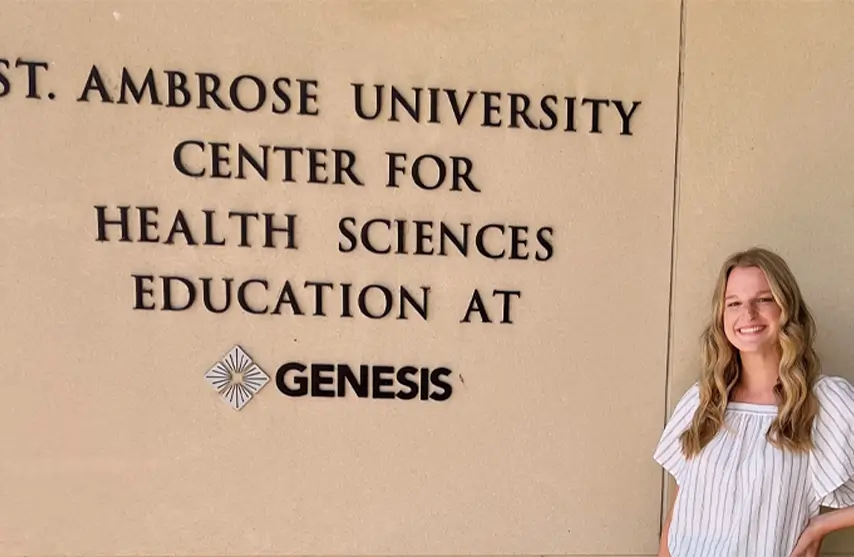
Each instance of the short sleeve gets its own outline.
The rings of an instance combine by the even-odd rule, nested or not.
[[[813,432],[814,447],[811,460],[812,483],[820,504],[825,507],[838,508],[854,506],[854,386],[844,378],[824,376],[815,384],[815,393],[819,402],[819,412],[814,423]]]
[[[690,425],[694,414],[699,404],[699,385],[695,384],[684,394],[674,409],[663,431],[653,457],[662,467],[674,477],[678,485],[682,485],[686,461],[682,451],[680,436]]]

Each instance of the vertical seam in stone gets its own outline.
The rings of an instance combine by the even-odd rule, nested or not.
[[[685,46],[686,40],[686,22],[687,0],[680,0],[678,56],[677,85],[674,161],[671,218],[670,273],[668,300],[668,310],[664,389],[665,390],[662,426],[666,423],[671,400],[671,380],[675,284],[676,278],[677,230],[680,183],[679,177],[680,165],[680,138],[682,127]],[[662,471],[659,537],[661,535],[668,508],[666,471]]]

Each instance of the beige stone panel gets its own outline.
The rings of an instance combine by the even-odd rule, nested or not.
[[[653,554],[657,543],[661,475],[650,457],[660,431],[664,400],[678,38],[678,2],[623,2],[525,3],[506,2],[2,3],[0,58],[32,58],[50,62],[40,81],[56,100],[24,99],[26,69],[9,69],[15,91],[0,101],[2,185],[0,234],[4,372],[0,376],[0,555],[206,555]],[[590,134],[590,105],[577,105],[575,133],[484,128],[468,118],[462,126],[360,121],[353,113],[350,81],[503,93],[502,118],[508,118],[506,92],[642,101],[632,120],[634,136],[619,135],[620,118],[613,105],[602,108],[602,134]],[[134,311],[134,274],[268,279],[273,291],[265,296],[256,284],[248,291],[251,304],[275,304],[282,282],[289,280],[308,315],[314,294],[300,287],[307,280],[431,287],[429,319],[340,319],[340,300],[327,299],[329,316],[251,315],[235,307],[217,316],[198,303],[187,312]],[[444,402],[282,396],[273,379],[238,413],[224,404],[202,376],[233,345],[240,344],[272,379],[285,361],[450,367],[453,396]],[[150,66],[162,88],[165,70],[215,73],[225,79],[249,72],[269,82],[279,76],[318,80],[319,117],[78,102],[92,64],[97,64],[112,95],[119,93],[123,65],[139,79]],[[478,256],[377,256],[366,252],[338,253],[338,220],[345,216],[553,227],[554,256],[549,262],[493,260]],[[186,178],[173,167],[173,148],[185,139],[351,149],[364,186]],[[158,232],[165,237],[174,211],[182,208],[195,235],[204,236],[203,209],[298,214],[296,251],[237,247],[237,228],[218,223],[226,247],[97,242],[96,205],[158,206]],[[467,156],[481,193],[384,188],[386,150]],[[511,324],[459,323],[474,287],[486,292],[494,319],[501,314],[490,294],[494,288],[520,289]]]
[[[847,2],[687,2],[682,125],[680,143],[674,311],[670,407],[696,378],[699,334],[707,316],[713,282],[721,262],[729,253],[756,244],[773,248],[787,258],[818,321],[820,349],[825,372],[854,379],[854,320],[850,308],[854,306],[854,223],[852,219],[854,164],[849,152],[854,139],[854,42],[851,38],[854,4]],[[854,547],[854,537],[847,535],[828,540],[825,550],[834,555]]]

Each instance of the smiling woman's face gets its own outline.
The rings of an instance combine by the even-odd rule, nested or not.
[[[780,329],[779,322],[782,311],[772,295],[770,287],[764,272],[759,267],[736,267],[731,271],[727,283],[724,304],[723,325],[725,333],[730,343],[743,353],[776,350]]]

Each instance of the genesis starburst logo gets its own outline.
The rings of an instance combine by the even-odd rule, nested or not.
[[[234,346],[222,359],[206,372],[205,377],[208,382],[233,409],[240,410],[270,381],[269,377],[251,358],[240,346]]]

